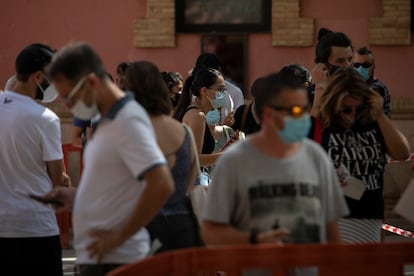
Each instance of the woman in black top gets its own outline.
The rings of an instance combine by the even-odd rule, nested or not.
[[[249,105],[241,105],[236,111],[234,115],[234,123],[231,127],[235,130],[239,130],[243,132],[248,135],[257,131],[260,130],[260,122],[258,116],[256,115],[255,104],[254,99]],[[261,76],[260,78],[256,79],[252,85],[251,89],[251,93],[254,98],[259,93],[263,90],[266,78]]]
[[[220,72],[211,68],[202,68],[196,72],[186,80],[181,98],[175,112],[174,117],[186,124],[192,129],[195,139],[199,154],[200,166],[205,167],[214,164],[221,153],[213,153],[215,142],[214,138],[208,126],[215,124],[220,120],[220,112],[217,110],[224,105],[227,92],[224,85],[224,78]]]

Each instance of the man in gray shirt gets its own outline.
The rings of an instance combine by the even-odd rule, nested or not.
[[[208,193],[208,199],[202,229],[204,241],[209,245],[235,245],[239,244],[280,242],[291,243],[340,242],[340,237],[336,223],[337,219],[346,215],[348,212],[334,168],[329,158],[320,146],[306,138],[311,124],[306,90],[301,83],[281,74],[273,74],[266,77],[266,89],[256,97],[256,104],[261,123],[261,130],[244,141],[231,146],[219,160],[216,166]]]

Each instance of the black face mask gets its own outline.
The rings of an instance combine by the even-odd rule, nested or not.
[[[50,84],[45,78],[37,87],[35,99],[38,100],[43,100],[44,96],[44,92],[49,86]],[[43,92],[42,90],[43,88]]]

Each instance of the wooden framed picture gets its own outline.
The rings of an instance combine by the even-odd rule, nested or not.
[[[176,32],[181,33],[216,32],[270,32],[271,28],[271,0],[183,0],[176,0]]]

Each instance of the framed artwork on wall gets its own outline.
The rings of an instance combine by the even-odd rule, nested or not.
[[[270,32],[271,28],[271,0],[183,0],[175,0],[176,22],[176,32],[181,33],[216,32]]]

